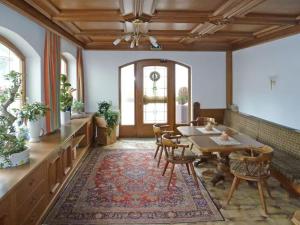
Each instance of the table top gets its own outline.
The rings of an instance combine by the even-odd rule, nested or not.
[[[265,145],[244,134],[239,133],[232,135],[232,139],[233,138],[239,142],[241,143],[237,145],[219,145],[209,137],[213,135],[209,135],[193,136],[189,137],[189,140],[203,152],[214,152],[229,153],[235,151],[242,150],[250,146],[255,148],[264,146]]]
[[[199,130],[196,128],[201,128],[205,126],[178,126],[177,129],[180,133],[182,135],[186,137],[194,136],[209,135],[215,135],[217,134],[213,134],[203,133]],[[213,127],[215,128],[222,132],[223,131],[227,128],[226,126],[222,125],[218,125]]]

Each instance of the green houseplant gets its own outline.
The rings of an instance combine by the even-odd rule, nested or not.
[[[102,140],[104,139],[103,143],[106,144],[114,143],[116,140],[116,128],[119,122],[119,118],[120,116],[118,111],[112,110],[112,106],[111,102],[103,101],[102,101],[98,103],[98,110],[96,120],[97,127],[101,129],[106,131],[101,133],[105,136]]]
[[[16,166],[24,164],[29,162],[29,149],[26,145],[27,133],[25,129],[21,128],[16,132],[16,123],[17,119],[16,115],[12,114],[11,110],[9,110],[9,107],[15,100],[19,95],[19,89],[21,85],[22,80],[22,74],[12,71],[8,74],[3,76],[10,82],[10,86],[6,89],[0,93],[0,168],[4,168]]]
[[[71,115],[71,109],[73,101],[73,98],[72,93],[75,89],[72,88],[70,83],[67,80],[67,76],[63,74],[61,74],[60,87],[60,109],[61,113],[60,114],[61,124],[66,124],[70,121]]]
[[[77,100],[73,102],[72,108],[72,112],[77,113],[75,114],[79,114],[83,113],[84,107],[84,103],[80,101]]]
[[[181,87],[181,89],[180,87],[178,91],[177,100],[178,104],[183,105],[184,105],[188,102],[189,98],[188,88],[186,87]]]
[[[45,116],[46,112],[50,109],[47,106],[42,103],[38,102],[35,102],[31,104],[27,103],[23,105],[20,111],[20,117],[27,122],[30,138],[30,142],[39,142],[40,140],[40,136],[41,130],[43,131],[41,128],[41,118]]]

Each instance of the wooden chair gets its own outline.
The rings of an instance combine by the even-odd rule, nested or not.
[[[171,134],[175,132],[173,131],[167,130],[170,126],[171,125],[166,125],[154,124],[153,127],[153,131],[155,136],[156,142],[157,147],[155,153],[154,157],[155,159],[159,151],[159,156],[158,160],[157,167],[159,167],[161,158],[163,151],[162,139],[162,135],[167,133]],[[179,135],[178,137],[180,137]]]
[[[241,180],[252,181],[257,182],[258,189],[260,197],[261,204],[265,214],[267,214],[267,209],[263,191],[263,186],[265,186],[270,197],[272,196],[268,187],[267,183],[267,179],[270,175],[270,164],[272,157],[273,149],[268,146],[264,146],[260,148],[253,148],[247,149],[248,155],[244,155],[237,153],[231,153],[229,157],[230,157],[230,172],[234,175],[234,179],[227,199],[227,205],[230,201],[234,192],[237,188]]]
[[[191,121],[190,122],[191,125],[196,126],[204,126],[209,122],[211,122],[213,124],[217,123],[215,122],[215,118],[207,117],[197,117],[195,120]]]
[[[194,169],[193,162],[196,158],[196,157],[193,152],[192,153],[189,149],[189,145],[179,144],[178,141],[178,137],[171,136],[170,134],[164,134],[162,137],[162,143],[164,148],[166,160],[166,163],[162,174],[164,177],[164,175],[169,164],[170,163],[172,164],[170,178],[169,177],[168,188],[167,186],[168,190],[172,179],[173,171],[174,173],[175,164],[185,164],[189,175],[190,175],[190,169],[191,171],[193,176],[197,187],[199,188],[199,184],[197,178],[196,173]],[[173,140],[176,139],[176,141]]]

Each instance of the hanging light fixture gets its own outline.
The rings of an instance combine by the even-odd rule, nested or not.
[[[136,19],[132,21],[133,27],[133,32],[130,32],[125,34],[120,37],[119,37],[113,41],[113,44],[116,46],[123,40],[127,42],[130,42],[130,48],[138,47],[139,45],[140,40],[143,38],[148,38],[149,41],[151,45],[157,48],[160,45],[157,43],[157,39],[153,36],[151,36],[146,33],[141,31],[141,27],[144,23],[143,21],[139,19]]]

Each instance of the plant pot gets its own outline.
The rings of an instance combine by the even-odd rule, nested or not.
[[[60,115],[61,125],[64,125],[69,123],[71,119],[71,113],[70,111],[62,112],[61,110]]]
[[[189,122],[188,119],[189,118],[188,115],[188,106],[187,104],[183,105],[180,104],[176,105],[176,123],[179,124],[185,124]]]
[[[29,162],[29,154],[30,150],[28,146],[25,150],[21,152],[15,153],[9,156],[8,159],[10,162],[10,163],[5,160],[1,155],[0,157],[0,168],[7,168],[19,166],[25,164]]]
[[[40,135],[42,135],[43,135],[44,131],[41,127],[40,120],[39,118],[38,120],[34,121],[28,121],[28,127],[30,138],[29,142],[36,143],[34,142],[39,142],[40,140]],[[41,133],[42,130],[42,134]]]
[[[102,128],[106,128],[107,127],[107,123],[104,117],[102,116],[97,116],[96,118],[95,116],[95,121],[97,126]]]

